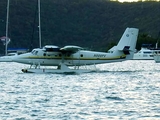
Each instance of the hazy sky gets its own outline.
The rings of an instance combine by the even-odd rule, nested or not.
[[[144,1],[159,1],[160,3],[160,0],[113,0],[113,1],[126,2],[131,2]]]

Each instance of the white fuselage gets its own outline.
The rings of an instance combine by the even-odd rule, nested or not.
[[[46,66],[56,66],[60,67],[60,63],[62,68],[66,68],[66,66],[80,66],[85,65],[100,64],[114,62],[119,62],[130,59],[133,59],[133,55],[135,48],[137,40],[139,30],[136,28],[126,28],[126,29],[124,32],[117,45],[111,48],[107,53],[105,52],[100,52],[84,50],[84,49],[78,46],[70,45],[65,46],[61,48],[60,48],[57,46],[51,45],[47,45],[42,48],[33,49],[32,52],[24,54],[19,55],[15,57],[13,61],[15,62],[33,65],[39,66],[37,65]]]
[[[76,52],[71,54],[69,53],[62,54],[61,52],[46,52],[41,49],[34,49],[32,52],[20,55],[16,57],[15,57],[14,61],[17,62],[27,64],[35,65],[50,66],[57,66],[61,63],[63,63],[69,66],[72,66],[77,65],[75,66],[88,65],[97,64],[113,62],[120,62],[125,60],[126,56],[122,51],[115,51],[111,53],[100,52],[88,51],[84,50],[80,50]]]

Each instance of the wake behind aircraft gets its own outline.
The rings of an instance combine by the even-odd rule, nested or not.
[[[139,30],[136,28],[126,28],[126,29],[117,45],[117,46],[112,47],[108,52],[101,52],[85,50],[81,47],[77,46],[69,45],[66,46],[61,48],[57,46],[51,45],[47,45],[42,48],[37,48],[32,50],[32,52],[27,53],[16,56],[13,60],[15,62],[32,65],[29,67],[31,68],[26,69],[22,69],[22,72],[37,73],[58,73],[73,72],[77,72],[81,73],[85,72],[89,72],[92,70],[83,69],[79,69],[79,66],[93,65],[107,63],[116,62],[120,62],[126,60],[132,59],[133,57],[134,52],[137,40]],[[44,68],[40,68],[40,66],[57,66],[56,70],[52,68],[48,69]],[[74,69],[69,68],[69,66],[74,66]]]

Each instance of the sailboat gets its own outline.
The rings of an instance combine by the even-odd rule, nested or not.
[[[9,10],[10,0],[8,0],[7,3],[7,11],[6,24],[6,36],[1,37],[0,39],[4,42],[5,48],[5,56],[0,57],[0,62],[8,62],[12,61],[13,56],[18,55],[16,53],[8,54],[7,49],[8,51],[8,44],[10,41],[9,37],[8,36],[8,25],[9,21],[8,23],[9,17]]]
[[[8,0],[7,3],[7,10],[6,25],[6,36],[4,36],[0,38],[3,43],[5,46],[5,56],[0,57],[0,62],[12,62],[12,59],[19,54],[20,54],[24,53],[28,50],[23,48],[19,49],[16,49],[10,50],[10,53],[8,53],[8,45],[10,41],[10,38],[8,36],[8,31],[9,17],[9,12],[10,4],[10,0]]]
[[[40,0],[38,0],[38,14],[39,24],[38,28],[39,26],[39,46],[41,49],[41,22],[40,9]]]
[[[39,48],[41,48],[41,20],[40,7],[41,9],[40,3],[41,5],[40,0],[37,0],[36,3],[36,13],[38,13],[38,34],[39,44]],[[31,41],[30,51],[32,51],[33,47],[33,37],[35,30],[34,31],[35,23],[35,19],[34,17],[33,31]],[[37,15],[34,16],[37,17]]]

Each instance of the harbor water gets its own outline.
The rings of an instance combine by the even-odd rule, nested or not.
[[[160,120],[160,64],[155,63],[154,60],[130,60],[128,61],[97,65],[98,72],[94,72],[79,74],[46,74],[24,73],[20,70],[29,66],[17,63],[13,63],[1,62],[0,65],[0,120],[138,120]]]

